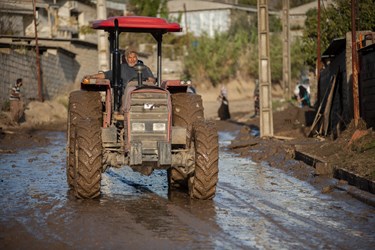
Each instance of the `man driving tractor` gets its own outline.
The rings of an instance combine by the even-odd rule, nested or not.
[[[125,56],[126,62],[121,64],[121,78],[125,88],[129,81],[138,79],[137,78],[137,72],[135,68],[134,68],[137,63],[143,64],[143,66],[142,75],[146,82],[150,83],[155,84],[156,80],[150,68],[145,65],[144,66],[143,62],[138,59],[138,53],[134,50],[128,50],[130,51],[126,51]],[[96,78],[97,79],[112,79],[112,70],[108,70],[110,71],[101,72],[96,74],[84,76],[84,79]]]

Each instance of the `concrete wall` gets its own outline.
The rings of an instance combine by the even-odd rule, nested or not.
[[[204,33],[207,33],[209,37],[214,37],[215,32],[224,32],[229,30],[230,24],[230,15],[232,6],[228,4],[224,4],[220,3],[205,1],[175,0],[171,0],[167,2],[169,11],[169,15],[172,20],[180,20],[180,24],[183,30],[181,33],[176,33],[176,35],[181,35],[185,34],[187,30],[192,33],[196,36],[200,36]],[[184,11],[186,8],[186,12]]]
[[[0,96],[2,105],[8,98],[10,89],[15,83],[17,78],[23,78],[23,86],[21,91],[26,101],[36,99],[38,99],[38,86],[36,60],[35,52],[27,50],[18,50],[18,51],[9,49],[8,53],[4,53],[4,50],[0,52],[0,62],[2,66],[0,70],[0,77],[2,80],[0,83],[0,88],[1,92]],[[40,57],[41,62],[43,89],[44,98],[47,100],[61,93],[66,92],[69,87],[73,85],[72,75],[75,73],[77,64],[74,59],[58,52],[56,55],[45,53]]]
[[[74,41],[71,43],[60,44],[62,45],[60,46],[76,54],[75,59],[78,62],[79,66],[76,76],[75,80],[75,88],[79,88],[79,83],[83,76],[89,74],[97,73],[99,69],[98,66],[98,56],[97,45],[93,44],[86,43],[78,41]]]
[[[97,73],[97,51],[95,47],[90,46],[86,46],[82,44],[70,44],[71,51],[67,51],[59,47],[47,49],[40,57],[41,63],[43,90],[44,99],[48,100],[60,95],[68,94],[71,90],[79,88],[80,81],[85,74]],[[0,80],[0,108],[8,99],[10,90],[18,78],[23,78],[24,85],[21,90],[24,96],[26,101],[38,99],[38,88],[36,60],[35,52],[21,47],[17,49],[11,48],[4,48],[0,49]]]

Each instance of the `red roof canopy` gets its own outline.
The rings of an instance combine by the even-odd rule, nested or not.
[[[114,30],[115,26],[114,21],[116,18],[118,21],[119,31],[132,32],[141,32],[145,33],[160,32],[164,33],[169,32],[180,32],[182,29],[178,23],[170,23],[166,20],[162,18],[153,17],[137,16],[117,16],[115,17],[111,17],[105,20],[97,20],[93,22],[92,27],[95,29],[100,29],[108,31]]]

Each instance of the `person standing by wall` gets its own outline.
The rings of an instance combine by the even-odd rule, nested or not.
[[[10,112],[12,121],[18,124],[20,120],[23,115],[24,110],[23,106],[23,102],[21,92],[21,87],[23,84],[22,78],[18,78],[16,81],[16,82],[12,89],[11,89],[9,98],[10,102]]]

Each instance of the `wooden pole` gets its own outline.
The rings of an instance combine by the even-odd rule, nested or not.
[[[44,101],[43,94],[42,85],[41,74],[40,59],[38,41],[37,25],[36,10],[36,0],[33,0],[33,9],[34,21],[35,39],[36,57],[37,74],[38,88],[38,99],[41,103],[42,102]]]
[[[190,45],[189,32],[188,25],[187,16],[187,12],[186,5],[184,2],[183,6],[184,10],[184,18],[186,33],[186,41],[187,47],[188,49]]]
[[[353,98],[354,120],[356,128],[358,125],[360,115],[359,114],[359,101],[358,80],[358,60],[357,56],[356,35],[356,19],[355,8],[356,4],[355,0],[351,0],[351,13],[352,43],[352,76],[353,94]]]

